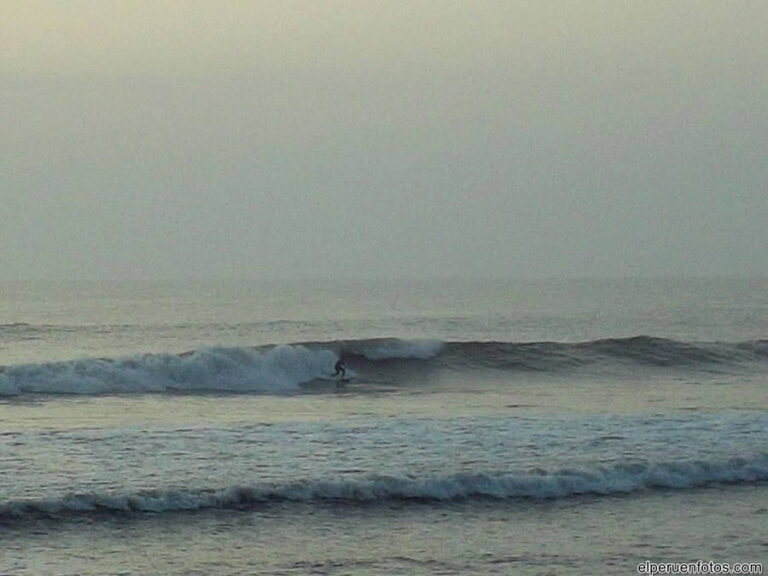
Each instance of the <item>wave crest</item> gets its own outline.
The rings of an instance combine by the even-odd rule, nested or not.
[[[82,394],[137,393],[173,391],[204,391],[286,393],[297,390],[300,384],[323,375],[333,366],[335,355],[331,350],[311,350],[303,346],[284,345],[265,350],[238,348],[209,348],[179,355],[161,354],[112,359],[85,359],[73,361],[7,367],[0,374],[0,395],[17,395],[29,393],[52,394]]]
[[[552,472],[537,471],[503,474],[459,474],[441,477],[399,477],[377,476],[356,480],[312,481],[250,486],[237,486],[220,490],[157,490],[125,495],[115,494],[76,494],[48,500],[17,500],[0,504],[0,518],[15,518],[75,516],[90,513],[157,513],[219,509],[248,509],[271,503],[299,502],[321,504],[325,502],[345,503],[350,505],[398,500],[430,502],[447,502],[478,498],[505,500],[525,499],[548,500],[587,495],[595,496],[625,494],[657,489],[687,489],[726,484],[750,484],[768,481],[768,455],[760,455],[752,459],[736,458],[723,461],[689,461],[685,462],[618,464],[613,466],[582,469],[565,469]]]
[[[22,365],[0,368],[0,396],[16,396],[24,394],[77,394],[81,395],[172,392],[291,393],[299,391],[302,384],[330,377],[339,355],[352,355],[377,361],[414,358],[427,359],[438,355],[442,343],[431,341],[379,339],[372,340],[319,343],[289,344],[256,348],[235,347],[229,348],[220,347],[206,348],[183,354],[150,354],[120,358],[91,358],[69,361]]]

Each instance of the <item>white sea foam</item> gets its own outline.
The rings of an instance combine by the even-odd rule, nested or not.
[[[299,385],[328,373],[336,358],[330,350],[315,350],[297,345],[286,345],[264,350],[241,348],[209,348],[182,355],[159,354],[112,359],[87,359],[65,362],[35,364],[6,367],[0,374],[0,397],[30,393],[51,394],[81,394],[136,393],[172,391],[205,391],[271,393],[289,393],[298,389]]]
[[[257,349],[237,347],[227,348],[206,348],[185,354],[151,354],[119,358],[88,359],[12,366],[0,369],[0,396],[12,396],[24,394],[92,394],[165,392],[169,391],[275,393],[296,392],[301,384],[329,376],[340,351],[338,343],[331,342],[324,344],[296,344]],[[367,340],[356,342],[353,351],[371,360],[402,359],[429,359],[440,353],[443,343],[435,341],[392,340]]]

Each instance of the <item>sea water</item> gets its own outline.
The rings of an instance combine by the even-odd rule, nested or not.
[[[0,574],[632,574],[642,562],[765,562],[768,546],[768,280],[701,280],[342,282],[253,282],[66,284],[3,284],[0,314]],[[349,383],[338,383],[330,376],[337,358],[345,358]]]

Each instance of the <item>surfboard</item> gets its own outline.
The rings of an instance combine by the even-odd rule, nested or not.
[[[320,382],[348,383],[354,380],[354,376],[346,376],[341,378],[334,376],[323,376],[315,379],[315,381]]]

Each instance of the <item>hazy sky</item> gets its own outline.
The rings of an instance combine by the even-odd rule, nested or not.
[[[768,274],[768,3],[763,0],[465,0],[59,0],[1,0],[0,11],[0,262],[5,278],[487,276],[502,277]]]

